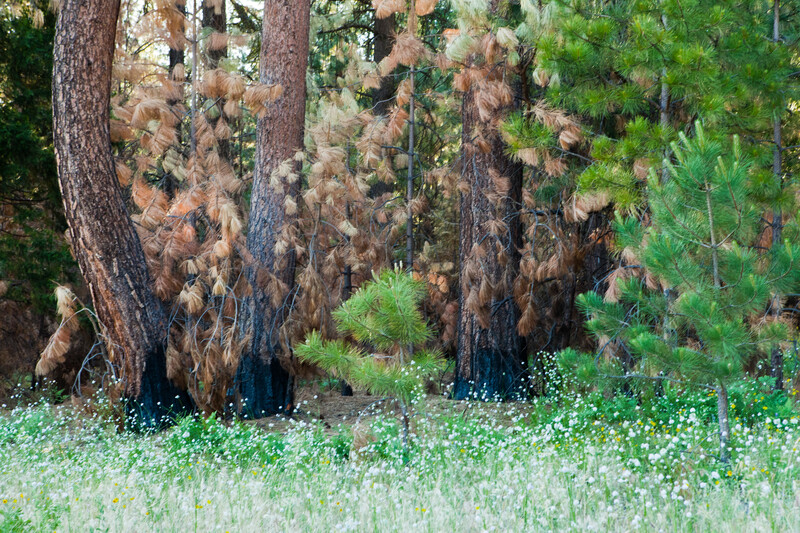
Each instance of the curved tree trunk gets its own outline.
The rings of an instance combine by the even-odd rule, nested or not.
[[[125,370],[125,394],[131,401],[129,406],[144,425],[155,426],[167,422],[166,417],[184,411],[186,398],[166,379],[165,344],[166,322],[162,307],[153,293],[142,247],[128,214],[116,175],[109,134],[109,102],[111,86],[111,73],[119,0],[65,0],[60,7],[55,36],[53,90],[54,141],[59,179],[73,249],[93,300],[95,311],[104,329],[106,346],[116,361],[123,361]]]
[[[310,1],[266,0],[262,35],[260,77],[262,83],[283,85],[284,93],[278,100],[268,105],[266,111],[258,120],[255,169],[253,182],[247,243],[255,262],[248,272],[248,278],[253,288],[253,294],[246,304],[245,328],[252,336],[250,348],[243,354],[237,376],[244,414],[256,417],[291,409],[291,391],[290,378],[279,362],[281,348],[278,336],[287,310],[285,305],[275,306],[272,302],[272,295],[263,282],[264,275],[258,273],[262,269],[273,275],[291,290],[294,286],[295,257],[292,249],[279,257],[275,252],[275,246],[284,225],[292,222],[285,212],[284,201],[287,194],[296,195],[298,191],[292,186],[279,192],[270,187],[270,176],[273,170],[303,147],[306,89],[306,75],[309,47]]]
[[[510,398],[519,393],[522,379],[525,375],[523,361],[523,339],[519,337],[516,329],[519,313],[511,295],[512,280],[519,268],[521,237],[520,221],[518,211],[521,195],[521,166],[508,161],[500,134],[491,125],[481,123],[473,89],[466,93],[462,102],[462,179],[468,189],[461,194],[460,217],[460,300],[457,361],[454,398],[463,399],[475,395],[483,399]],[[478,289],[485,276],[496,286],[486,304],[487,310],[483,326],[477,315],[469,307],[467,300],[470,293],[483,292]],[[493,189],[492,173],[508,178],[511,186],[509,192],[499,205],[493,205],[485,193]],[[499,217],[508,225],[508,231],[502,239],[487,237],[487,221]],[[473,142],[480,129],[490,148],[482,152]],[[473,252],[474,245],[481,245],[486,252],[484,257],[477,259]],[[471,263],[479,263],[478,275],[471,275],[465,267]],[[507,260],[503,261],[497,255],[503,249]]]

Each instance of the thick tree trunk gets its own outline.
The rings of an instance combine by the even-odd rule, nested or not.
[[[123,362],[125,370],[125,392],[132,410],[144,425],[156,427],[187,408],[186,398],[166,379],[165,344],[166,322],[161,306],[153,293],[142,247],[128,214],[116,175],[109,134],[109,103],[111,84],[111,71],[119,0],[65,0],[60,7],[55,36],[53,90],[54,142],[60,183],[73,249],[92,298],[96,314],[103,326],[106,345],[115,360]]]
[[[460,216],[460,263],[462,267],[460,278],[460,301],[457,360],[454,398],[459,399],[476,396],[483,399],[512,398],[521,390],[522,380],[525,374],[523,360],[523,343],[516,330],[519,313],[511,295],[511,280],[519,267],[521,239],[520,220],[517,212],[521,195],[521,166],[510,162],[504,154],[504,145],[499,133],[486,124],[481,124],[473,88],[464,95],[462,104],[462,179],[470,189],[461,195]],[[474,261],[473,246],[482,242],[487,254],[480,260],[481,276],[487,276],[493,283],[505,279],[506,295],[493,290],[490,305],[490,326],[484,329],[475,314],[467,307],[465,300],[470,291],[479,291],[479,283],[466,274],[464,268],[470,261]],[[484,192],[492,190],[492,171],[511,180],[511,189],[499,208],[494,206]],[[486,222],[496,217],[495,212],[509,226],[503,243],[487,236]],[[479,128],[490,147],[487,152],[482,152],[472,143]],[[503,248],[508,262],[504,266],[497,255]]]
[[[258,119],[256,157],[247,242],[256,264],[247,271],[254,293],[247,303],[244,326],[252,335],[251,347],[243,354],[237,378],[245,415],[257,417],[290,409],[292,391],[288,374],[279,363],[280,346],[278,334],[287,310],[284,306],[274,307],[271,296],[258,281],[260,268],[269,271],[291,289],[294,285],[295,258],[292,250],[281,256],[275,255],[275,245],[284,225],[292,222],[284,211],[285,194],[297,194],[294,188],[278,193],[269,184],[273,169],[303,147],[306,89],[306,73],[309,49],[310,1],[306,0],[294,2],[266,0],[262,36],[260,79],[262,83],[283,85],[283,95]]]

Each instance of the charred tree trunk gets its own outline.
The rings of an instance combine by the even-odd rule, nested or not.
[[[125,362],[125,392],[130,410],[138,417],[138,422],[149,427],[158,426],[187,408],[186,395],[179,392],[166,377],[165,344],[166,322],[162,307],[153,293],[141,243],[130,220],[116,175],[109,134],[109,104],[111,85],[111,73],[119,0],[65,0],[60,7],[55,36],[53,90],[54,141],[59,179],[72,246],[93,301],[96,314],[103,326],[106,346],[116,360]]]
[[[507,160],[501,136],[492,125],[481,123],[474,88],[465,93],[462,104],[462,179],[468,190],[462,190],[460,208],[460,302],[457,358],[454,397],[460,399],[475,396],[486,399],[501,398],[512,398],[519,392],[525,372],[523,360],[523,340],[517,333],[518,310],[511,295],[512,280],[519,267],[521,240],[520,220],[518,214],[521,196],[522,167]],[[470,294],[479,290],[484,277],[488,277],[494,287],[487,303],[489,312],[482,322],[467,302]],[[492,173],[508,178],[511,184],[510,190],[497,206],[485,194],[493,188]],[[505,237],[496,239],[487,235],[486,223],[493,218],[501,218],[509,228]],[[474,253],[476,245],[482,246],[486,253],[480,260],[480,266],[470,269],[468,265],[476,260]],[[473,141],[480,132],[489,146],[482,151]]]
[[[287,311],[285,305],[275,306],[259,275],[261,268],[276,277],[291,291],[294,285],[295,259],[293,248],[281,256],[276,255],[275,246],[284,225],[292,223],[285,211],[284,202],[287,194],[297,195],[294,185],[279,193],[270,186],[270,174],[280,163],[290,158],[303,147],[306,89],[306,73],[309,49],[310,0],[294,2],[266,0],[262,36],[260,78],[262,83],[283,85],[284,93],[278,100],[269,105],[257,123],[256,159],[252,191],[247,245],[256,262],[247,272],[254,292],[246,305],[245,329],[253,335],[249,349],[243,353],[237,377],[241,398],[245,405],[243,412],[249,416],[260,416],[290,409],[292,392],[288,373],[279,362],[281,348],[278,335]]]

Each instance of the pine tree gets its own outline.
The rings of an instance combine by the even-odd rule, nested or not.
[[[245,411],[252,416],[277,413],[282,409],[291,410],[292,388],[288,374],[278,360],[290,358],[289,347],[280,338],[280,330],[291,305],[285,298],[290,298],[295,284],[296,259],[294,247],[290,245],[294,216],[286,206],[297,201],[299,160],[294,159],[295,154],[303,149],[306,100],[306,69],[308,65],[310,4],[308,0],[293,5],[275,0],[266,0],[261,44],[260,81],[265,84],[276,84],[282,86],[282,94],[273,104],[267,105],[259,115],[257,130],[256,155],[246,246],[255,261],[247,276],[254,293],[246,304],[246,319],[243,328],[251,336],[250,347],[242,357],[237,377]],[[289,171],[284,173],[282,165],[288,161]]]
[[[164,423],[166,417],[179,415],[186,407],[185,398],[167,378],[165,364],[166,338],[166,318],[153,290],[142,245],[129,218],[117,178],[114,159],[110,148],[109,105],[114,48],[119,2],[115,0],[92,0],[88,2],[68,0],[60,6],[56,28],[53,85],[54,141],[60,182],[72,246],[92,297],[95,311],[103,330],[103,338],[112,358],[124,363],[125,394],[130,400],[129,406],[143,425],[154,426]]]
[[[483,10],[468,2],[458,3],[463,43],[454,42],[448,50],[449,56],[463,65],[454,82],[455,87],[464,92],[461,109],[462,122],[460,203],[460,303],[455,387],[454,398],[462,399],[472,396],[490,400],[496,397],[512,398],[520,394],[524,375],[523,341],[516,327],[519,317],[518,305],[511,296],[514,279],[519,269],[521,241],[519,209],[522,189],[522,166],[508,158],[500,129],[500,119],[514,107],[514,64],[507,56],[516,54],[514,36],[494,31],[493,20],[507,15],[510,3],[493,0]]]
[[[354,345],[341,340],[326,340],[316,331],[310,333],[304,343],[294,346],[300,360],[316,365],[357,388],[364,389],[377,396],[386,396],[397,400],[402,414],[404,448],[408,447],[409,409],[414,398],[424,391],[424,385],[431,376],[443,369],[444,362],[439,352],[425,350],[425,345],[432,337],[432,331],[421,314],[420,304],[426,293],[425,284],[399,269],[385,271],[364,284],[332,314],[341,335],[352,337],[358,344]]]
[[[652,224],[644,229],[636,219],[617,217],[616,230],[622,254],[639,263],[631,267],[645,274],[620,281],[618,302],[606,302],[600,294],[592,292],[580,296],[579,303],[588,316],[587,328],[603,346],[597,357],[568,350],[561,354],[561,363],[585,379],[612,378],[676,379],[717,391],[721,460],[729,460],[728,385],[742,373],[747,358],[767,356],[771,345],[789,339],[787,323],[773,317],[764,318],[763,311],[773,294],[790,292],[799,282],[800,249],[792,244],[798,237],[795,225],[784,227],[786,242],[768,252],[759,251],[760,209],[754,199],[754,176],[758,169],[743,151],[737,136],[731,143],[705,132],[698,121],[693,140],[679,133],[681,143],[672,143],[670,151],[676,162],[666,159],[662,162],[669,175],[665,181],[655,168],[650,171],[647,190]],[[605,355],[604,364],[596,364]],[[670,289],[670,298],[663,289]]]
[[[46,2],[31,2],[17,17],[7,5],[0,9],[0,138],[0,225],[0,274],[2,298],[32,306],[37,313],[51,314],[53,281],[75,281],[77,269],[63,237],[66,226],[61,202],[52,141],[51,85],[53,40],[55,17],[46,7]]]

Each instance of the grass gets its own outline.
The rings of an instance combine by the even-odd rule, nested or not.
[[[411,456],[405,462],[396,420],[389,412],[363,418],[359,442],[368,444],[358,453],[351,453],[354,435],[350,424],[327,428],[320,422],[304,420],[277,424],[282,430],[269,432],[251,423],[186,418],[170,431],[147,436],[116,432],[105,420],[87,418],[68,406],[54,407],[43,403],[6,412],[0,418],[0,531],[550,531],[555,530],[800,531],[800,419],[790,395],[769,395],[760,383],[750,381],[736,387],[731,464],[716,460],[717,437],[713,411],[716,399],[706,393],[666,389],[665,394],[639,403],[627,397],[567,394],[520,404],[458,403],[432,398],[418,408]]]

